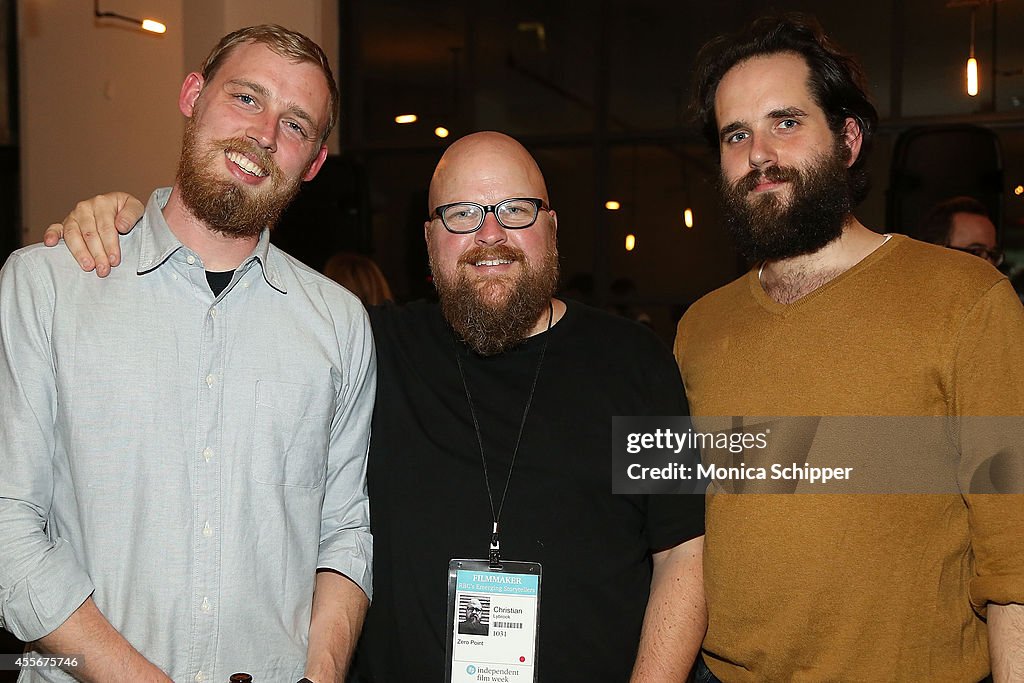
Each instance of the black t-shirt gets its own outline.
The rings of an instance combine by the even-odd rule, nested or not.
[[[218,296],[230,283],[235,271],[230,269],[229,271],[206,271],[206,276],[214,296]]]
[[[627,681],[633,665],[650,584],[650,554],[703,534],[703,497],[611,495],[611,439],[613,415],[686,415],[687,406],[677,367],[665,346],[643,326],[570,301],[565,316],[547,332],[531,338],[510,352],[485,359],[457,342],[436,304],[389,305],[370,310],[378,359],[378,389],[368,467],[368,481],[374,549],[374,594],[358,655],[359,672],[365,682],[439,681],[443,680],[448,562],[454,558],[486,558],[492,520],[477,438],[454,354],[459,353],[480,424],[495,506],[499,504],[520,423],[545,338],[549,340],[501,517],[502,558],[542,563],[539,674],[543,681]]]

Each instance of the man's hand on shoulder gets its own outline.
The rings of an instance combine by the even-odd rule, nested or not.
[[[106,277],[112,268],[120,263],[119,234],[128,234],[144,213],[144,205],[132,195],[124,192],[110,192],[78,203],[73,210],[62,222],[50,225],[44,234],[43,241],[49,247],[57,245],[62,237],[67,248],[85,271],[95,270],[98,277]]]

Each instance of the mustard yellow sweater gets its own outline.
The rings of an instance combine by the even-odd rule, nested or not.
[[[769,495],[721,494],[708,496],[704,569],[709,621],[703,656],[722,681],[977,681],[989,672],[984,612],[986,603],[1024,603],[1024,499],[1009,495]],[[955,416],[1024,415],[1024,312],[1008,281],[981,259],[896,235],[855,267],[792,305],[777,304],[764,293],[755,270],[695,303],[680,322],[675,348],[693,415],[846,415]]]

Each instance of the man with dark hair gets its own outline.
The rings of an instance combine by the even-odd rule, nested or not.
[[[1004,257],[1002,251],[998,246],[997,231],[984,204],[971,197],[959,196],[939,203],[927,214],[920,227],[919,234],[924,241],[972,254],[988,261],[994,266],[1000,266]]]
[[[867,196],[868,186],[866,159],[878,121],[878,115],[866,92],[866,78],[860,65],[852,56],[844,54],[820,29],[813,20],[791,16],[791,21],[779,21],[771,16],[757,19],[737,36],[720,35],[703,46],[698,56],[694,80],[695,86],[693,109],[706,139],[716,150],[720,147],[721,133],[715,114],[715,100],[718,84],[733,66],[757,56],[786,53],[800,56],[809,71],[806,86],[809,94],[822,110],[827,126],[837,138],[842,135],[852,118],[857,127],[861,154],[853,156],[848,166],[850,198],[855,206]]]
[[[177,104],[187,120],[175,185],[154,191],[137,229],[122,242],[126,263],[104,282],[83,273],[64,254],[34,245],[13,253],[0,274],[0,627],[29,643],[25,657],[55,666],[23,668],[21,681],[227,681],[232,672],[247,671],[258,681],[343,681],[368,603],[372,555],[365,473],[376,374],[369,322],[356,297],[269,244],[269,229],[303,183],[316,176],[328,152],[323,143],[337,110],[337,89],[321,48],[301,34],[268,24],[225,35],[202,70],[185,76]]]
[[[861,224],[851,212],[866,190],[865,153],[877,118],[855,60],[839,51],[812,19],[791,16],[758,20],[740,34],[716,39],[700,52],[694,105],[706,134],[720,154],[722,192],[727,226],[754,267],[744,276],[696,302],[681,319],[675,346],[695,420],[708,416],[1020,416],[1024,411],[1024,313],[1006,278],[977,259],[895,235],[879,235]],[[959,495],[708,495],[705,576],[709,624],[697,681],[890,680],[979,681],[994,671],[997,680],[1008,680],[1024,668],[1024,506],[1019,496],[967,494]],[[1020,463],[1020,443],[970,443],[963,432],[924,452],[930,467],[957,484],[959,459],[994,444],[1007,447],[1007,458]],[[828,421],[820,420],[818,437],[834,437]]]
[[[538,163],[520,143],[498,132],[479,132],[456,140],[442,155],[430,183],[428,217],[422,228],[440,304],[383,305],[370,310],[378,357],[378,387],[367,476],[374,538],[374,596],[356,659],[361,682],[442,681],[445,668],[445,641],[459,623],[446,623],[446,569],[451,559],[483,557],[497,535],[502,557],[541,564],[542,580],[536,672],[542,681],[684,681],[691,667],[706,626],[701,579],[704,501],[700,496],[613,495],[607,465],[613,415],[685,415],[688,409],[679,374],[668,351],[651,332],[630,321],[554,296],[558,279],[557,218]],[[103,257],[118,246],[113,224],[129,230],[139,210],[124,194],[81,204],[65,224],[70,246],[81,262]],[[93,244],[92,257],[77,228],[105,234]]]

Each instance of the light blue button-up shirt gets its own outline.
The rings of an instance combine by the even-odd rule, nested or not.
[[[27,642],[51,633],[92,593],[100,610],[135,647],[177,681],[226,681],[233,671],[248,671],[258,681],[297,681],[304,669],[316,569],[325,568],[343,573],[370,595],[371,541],[365,485],[365,462],[375,387],[375,361],[369,324],[357,297],[270,245],[267,231],[219,296],[212,295],[200,257],[177,240],[160,213],[170,190],[155,191],[141,223],[122,242],[123,264],[103,280],[82,271],[65,250],[32,246],[13,253],[0,274],[0,624]],[[66,673],[42,670],[25,673],[24,681],[67,681]]]

